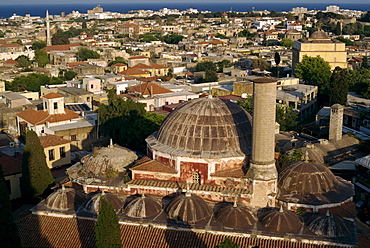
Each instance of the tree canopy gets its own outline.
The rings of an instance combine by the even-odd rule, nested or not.
[[[346,69],[343,69],[339,67],[336,67],[333,72],[330,79],[329,88],[329,97],[330,105],[332,105],[338,103],[342,105],[346,105],[349,85],[349,74]]]
[[[43,48],[46,47],[46,43],[42,41],[34,41],[36,42],[32,43],[32,49],[34,50],[38,50]]]
[[[8,189],[7,189],[3,173],[2,167],[0,164],[0,222],[0,243],[2,247],[21,247],[20,238],[18,233],[18,229],[13,219],[10,199]]]
[[[101,197],[99,213],[95,226],[96,248],[121,248],[122,246],[121,235],[119,221],[117,214],[114,211],[112,203],[108,202],[104,197]]]
[[[195,70],[199,72],[200,71],[206,71],[208,70],[217,71],[217,67],[216,66],[213,62],[209,61],[201,61],[196,64]]]
[[[319,56],[314,57],[310,57],[305,54],[301,62],[296,64],[295,75],[304,81],[308,84],[318,86],[320,94],[328,94],[328,88],[331,75],[331,69],[329,63]]]
[[[17,60],[17,62],[16,66],[18,67],[25,68],[29,67],[31,64],[31,62],[28,56],[22,55],[18,56],[15,60],[16,62]]]
[[[32,73],[26,76],[23,75],[15,78],[11,83],[7,81],[5,85],[7,90],[18,92],[28,90],[26,91],[31,91],[36,92],[40,91],[40,86],[46,85],[59,84],[63,83],[63,80],[59,78],[55,77],[50,77],[45,74],[40,74]]]
[[[292,48],[294,44],[294,41],[288,38],[284,38],[280,41],[280,45],[288,48]]]
[[[41,145],[39,138],[35,131],[29,130],[26,134],[26,144],[24,148],[23,158],[22,163],[22,175],[20,183],[22,196],[25,199],[30,200],[34,200],[38,201],[42,199],[45,191],[50,185],[54,183],[54,179],[49,168],[48,167],[46,161],[46,157],[44,153],[44,149]]]
[[[64,33],[63,32],[62,30],[58,30],[55,34],[52,35],[52,40],[51,38],[52,44],[53,45],[65,45],[70,44],[68,35]]]
[[[118,144],[138,151],[145,152],[146,150],[146,146],[145,139],[151,134],[158,129],[165,117],[154,113],[146,113],[143,104],[129,100],[124,100],[121,98],[116,96],[114,92],[110,91],[108,95],[109,99],[107,105],[103,104],[98,109],[99,118],[101,121],[104,132],[114,139],[112,140]]]
[[[260,58],[253,60],[252,64],[251,65],[251,66],[253,69],[268,70],[270,69],[270,64],[268,62],[261,58]]]
[[[240,246],[236,243],[231,240],[232,239],[226,238],[225,237],[224,241],[217,245],[216,248],[240,248]]]
[[[168,34],[163,37],[164,41],[165,42],[169,44],[178,44],[183,38],[183,36],[178,34]]]
[[[78,52],[76,53],[76,57],[78,60],[79,61],[85,61],[89,59],[98,59],[100,58],[100,54],[98,52],[85,48],[79,48]]]
[[[48,64],[50,63],[47,53],[45,50],[36,50],[35,52],[34,61],[36,61],[37,62],[39,67],[43,67]]]

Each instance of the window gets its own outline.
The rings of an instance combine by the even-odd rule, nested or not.
[[[58,105],[57,102],[54,102],[54,110],[57,109],[58,109]]]
[[[192,174],[192,179],[193,183],[200,184],[201,180],[200,182],[200,176],[199,172],[195,171],[193,171]]]
[[[44,102],[45,108],[46,110],[47,108],[47,102]]]
[[[65,147],[61,147],[59,148],[60,154],[60,158],[65,158],[66,156]]]
[[[5,180],[5,183],[9,194],[11,194],[11,184],[10,179],[6,179],[8,180]]]
[[[93,83],[92,85],[91,83],[91,89],[95,88],[94,87]]]
[[[70,137],[71,141],[77,141],[77,139],[76,135],[71,135]]]
[[[55,159],[54,150],[55,149],[52,149],[48,151],[49,155],[49,161],[51,161]]]

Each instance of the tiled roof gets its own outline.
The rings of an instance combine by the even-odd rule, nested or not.
[[[132,67],[133,68],[144,70],[147,69],[151,69],[154,67],[145,64],[139,63]]]
[[[150,180],[133,180],[127,183],[129,185],[141,187],[150,187],[169,188],[176,189],[181,188],[185,189],[190,188],[187,190],[194,191],[200,191],[205,192],[203,191],[214,192],[227,192],[237,194],[247,194],[249,193],[248,189],[244,188],[228,187],[220,186],[216,186],[205,184],[189,184],[181,182],[164,181]]]
[[[125,223],[120,225],[122,243],[123,247],[140,248],[144,247],[159,248],[169,248],[174,247],[178,248],[201,247],[215,247],[227,238],[238,244],[241,247],[250,247],[271,248],[275,247],[298,248],[332,248],[340,246],[319,243],[310,243],[281,239],[274,239],[267,236],[263,237],[235,234],[227,231],[220,233],[187,228],[178,228],[169,226],[141,225]],[[95,226],[95,221],[90,219],[70,218],[65,218],[41,215],[29,215],[17,222],[22,247],[95,247],[95,236],[94,232]],[[351,246],[342,246],[346,248]]]
[[[0,152],[0,166],[2,166],[2,168],[4,176],[5,176],[22,173],[22,161],[18,159]]]
[[[82,64],[88,64],[88,62],[71,62],[66,64],[68,65],[66,66],[71,67],[77,67]]]
[[[145,74],[150,74],[149,72],[141,70],[137,68],[130,68],[126,70],[118,73],[119,74],[125,75],[128,76],[140,75]]]
[[[128,58],[129,59],[150,59],[148,57],[144,56],[136,56]]]
[[[17,43],[7,43],[9,44],[4,44],[0,46],[2,47],[21,47],[23,46]]]
[[[234,168],[226,170],[213,173],[212,176],[217,177],[224,177],[224,178],[228,177],[237,178],[241,178],[245,176],[245,172],[243,171],[241,167],[237,167],[239,168]]]
[[[70,141],[62,138],[58,136],[54,135],[47,135],[45,136],[41,136],[40,138],[40,142],[41,144],[44,148],[51,147],[68,143],[70,143]]]
[[[112,65],[116,66],[128,66],[126,64],[122,63],[116,63]]]
[[[156,160],[150,160],[136,166],[130,169],[133,170],[143,171],[152,172],[156,172],[173,174],[177,173],[176,169],[167,165]]]
[[[51,115],[46,111],[41,110],[37,111],[30,109],[26,109],[16,114],[20,117],[26,121],[34,125],[38,125],[43,124],[47,122],[54,123],[54,122],[65,121],[77,118],[79,117],[79,114],[70,110],[66,109],[65,110],[65,114],[57,114]]]
[[[5,61],[4,64],[17,64],[17,61],[10,59],[9,59]]]
[[[71,44],[67,45],[56,45],[48,46],[42,49],[46,50],[46,52],[55,51],[66,51],[71,49],[69,48],[76,46],[80,46],[80,44]]]
[[[151,95],[168,93],[172,93],[172,91],[165,88],[161,86],[154,83],[145,83],[136,86],[128,90],[130,92],[138,92],[142,94],[143,95]]]
[[[59,98],[63,97],[63,96],[54,92],[50,92],[52,93],[49,93],[43,96],[44,98],[49,99]]]

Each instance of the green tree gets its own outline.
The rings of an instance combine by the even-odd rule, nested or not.
[[[216,72],[217,71],[210,70],[206,70],[205,72],[204,81],[207,82],[214,82],[218,81],[218,76]]]
[[[38,50],[43,48],[46,47],[46,43],[42,41],[34,41],[36,42],[32,43],[32,49],[34,50]]]
[[[256,33],[252,33],[247,29],[245,29],[241,31],[238,33],[239,38],[240,37],[252,38],[255,34]]]
[[[20,183],[22,196],[24,199],[33,201],[34,200],[38,201],[42,199],[46,190],[47,190],[50,185],[54,183],[54,179],[49,168],[48,167],[46,161],[46,157],[44,153],[44,149],[41,145],[39,138],[35,131],[29,130],[26,134],[26,144],[24,148],[23,158],[22,163],[22,175]]]
[[[226,238],[225,237],[224,241],[217,245],[216,248],[239,248],[240,246],[236,243],[231,240],[232,239]]]
[[[98,59],[100,58],[100,54],[98,52],[85,48],[79,48],[78,52],[76,53],[76,57],[78,60],[79,61],[86,61],[88,59]]]
[[[246,99],[240,100],[238,101],[238,105],[239,105],[246,110],[249,114],[253,115],[253,96],[249,95],[248,95]]]
[[[297,123],[296,118],[297,120],[298,114],[292,107],[291,107],[284,105],[277,104],[276,107],[276,123],[277,121],[280,125],[280,130],[285,131],[290,131],[294,129],[296,127]]]
[[[151,33],[147,33],[143,35],[141,39],[141,41],[146,42],[157,41],[159,40],[156,36]]]
[[[225,59],[221,61],[216,63],[217,65],[217,72],[221,72],[219,73],[223,72],[224,67],[225,68],[229,68],[233,66],[233,63],[232,63],[228,60]]]
[[[341,35],[342,31],[341,24],[339,21],[336,23],[336,26],[334,32],[336,35]]]
[[[28,56],[22,55],[19,56],[14,60],[17,61],[17,67],[26,68],[28,68],[31,64],[31,62]]]
[[[7,189],[3,173],[2,167],[0,164],[0,242],[2,247],[21,247],[19,234],[18,233],[18,229],[13,219],[8,189]]]
[[[353,46],[355,45],[353,41],[349,39],[339,36],[339,37],[334,38],[339,41],[343,42],[347,45],[345,46]]]
[[[122,246],[121,235],[119,221],[117,214],[114,212],[113,205],[109,202],[102,196],[100,204],[99,213],[95,226],[96,248],[121,248]]]
[[[168,34],[163,37],[164,41],[165,42],[169,44],[178,44],[183,38],[183,36],[178,34]]]
[[[195,70],[199,72],[200,71],[204,71],[208,70],[217,71],[217,67],[216,66],[213,62],[209,61],[201,61],[196,64]]]
[[[332,105],[338,103],[342,105],[346,105],[349,85],[349,75],[346,69],[343,69],[339,67],[336,67],[333,72],[330,79],[329,92],[329,97],[330,105]]]
[[[251,65],[251,66],[253,69],[268,70],[270,69],[270,64],[263,59],[261,58],[260,58],[253,60],[252,64]]]
[[[294,44],[294,41],[288,38],[284,38],[280,41],[280,45],[288,48],[292,48]]]
[[[278,52],[275,52],[274,57],[275,63],[277,67],[280,63],[281,61],[281,58]]]
[[[328,87],[331,75],[331,69],[329,63],[319,56],[314,57],[310,57],[304,54],[302,61],[296,65],[295,71],[295,75],[301,79],[306,83],[311,85],[315,85],[319,87],[319,94],[328,94]]]
[[[125,100],[115,95],[114,91],[108,91],[108,105],[102,104],[98,110],[99,118],[102,124],[102,127],[105,133],[112,137],[114,142],[120,145],[144,152],[146,149],[145,138],[157,130],[164,119],[164,116],[159,115],[152,113],[146,113],[143,104],[129,100]]]
[[[34,59],[38,64],[39,67],[44,67],[45,65],[50,63],[47,53],[45,50],[36,50],[35,53]]]
[[[63,45],[70,44],[68,35],[64,33],[63,32],[62,30],[58,30],[55,34],[52,35],[52,45]]]
[[[74,79],[77,74],[76,72],[69,70],[67,70],[63,69],[59,71],[59,73],[58,77],[64,81],[68,81]]]
[[[369,69],[368,58],[369,57],[365,56],[363,58],[363,62],[361,64],[361,68],[365,69]]]
[[[45,85],[55,84],[59,84],[63,83],[63,80],[59,78],[53,77],[49,77],[49,76],[45,74],[40,74],[32,73],[26,76],[23,75],[15,78],[12,82],[6,82],[6,90],[14,91],[18,92],[28,90],[26,91],[31,91],[36,92],[40,91],[40,86]]]

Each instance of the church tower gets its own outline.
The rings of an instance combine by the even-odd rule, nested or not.
[[[338,104],[335,104],[331,106],[330,111],[330,116],[329,135],[329,140],[340,140],[342,137],[343,117],[344,108],[342,105]]]
[[[52,45],[51,42],[50,27],[50,23],[48,9],[46,12],[46,44],[47,46],[51,46]]]
[[[250,181],[250,190],[252,194],[251,201],[251,205],[257,207],[274,206],[277,187],[277,179],[278,175],[275,163],[275,128],[276,100],[276,90],[277,80],[270,78],[260,78],[253,81],[253,117],[252,152],[250,166],[247,175]]]
[[[47,112],[51,115],[58,114],[65,114],[64,101],[64,97],[56,93],[52,92],[47,94],[42,97],[43,101],[43,106],[44,110],[49,111]]]

